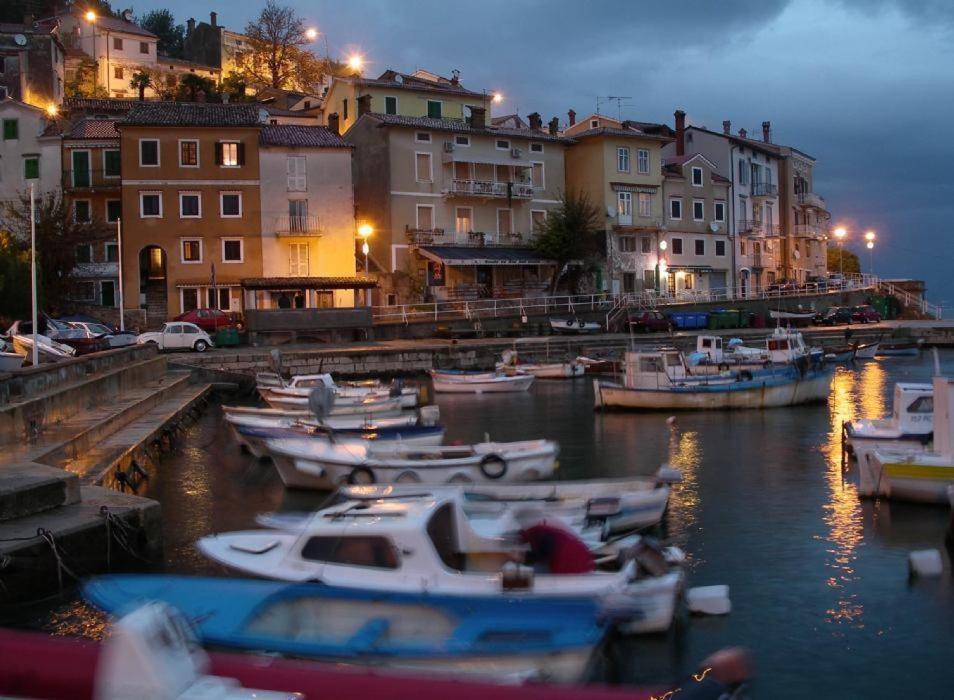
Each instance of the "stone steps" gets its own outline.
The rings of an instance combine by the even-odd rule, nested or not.
[[[0,471],[0,522],[21,519],[32,515],[79,502],[80,498],[80,484],[77,476],[57,468],[33,463],[23,463],[4,466]]]

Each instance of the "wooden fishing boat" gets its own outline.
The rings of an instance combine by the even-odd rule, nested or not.
[[[915,341],[907,340],[895,340],[881,341],[879,347],[876,352],[877,356],[885,357],[898,356],[919,356],[923,342],[921,339]]]
[[[384,427],[372,425],[356,428],[334,429],[298,424],[286,427],[275,427],[233,426],[239,439],[252,455],[259,459],[269,456],[266,443],[268,439],[317,440],[341,444],[368,443],[384,441],[400,441],[404,444],[418,446],[439,446],[443,440],[445,432],[443,426],[425,426],[419,425]]]
[[[876,342],[872,343],[858,344],[855,347],[855,359],[874,359],[877,355],[880,348],[880,342]]]
[[[534,375],[522,374],[508,375],[496,373],[489,376],[485,373],[481,373],[473,375],[465,374],[449,374],[445,372],[435,372],[433,369],[430,373],[435,393],[509,393],[527,391],[535,379]]]

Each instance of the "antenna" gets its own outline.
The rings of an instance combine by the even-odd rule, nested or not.
[[[631,101],[634,98],[627,96],[598,96],[596,99],[596,109],[597,115],[600,115],[600,107],[601,103],[616,101],[617,105],[617,120],[621,122],[621,108],[623,103]]]

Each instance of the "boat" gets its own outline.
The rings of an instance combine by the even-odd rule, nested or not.
[[[855,359],[856,353],[856,346],[832,346],[824,349],[824,358],[826,362],[839,363],[846,363],[851,362]]]
[[[874,343],[856,344],[855,347],[855,359],[874,359],[878,353],[880,346],[880,342],[872,342]]]
[[[13,344],[0,338],[0,373],[4,373],[14,371],[22,367],[26,359],[25,355],[15,352]]]
[[[320,386],[330,389],[334,392],[339,404],[342,400],[361,398],[368,396],[401,396],[403,408],[415,408],[419,400],[419,390],[414,387],[405,387],[399,379],[388,385],[376,380],[336,382],[329,373],[294,375],[287,380],[275,373],[267,372],[256,373],[256,388],[263,399],[274,391],[279,395],[308,396],[311,389]]]
[[[602,325],[597,322],[588,322],[578,318],[568,319],[560,319],[550,318],[549,321],[552,332],[563,334],[578,334],[597,333],[602,330]]]
[[[15,352],[25,358],[32,358],[34,339],[36,339],[37,344],[38,358],[40,362],[56,362],[76,356],[76,350],[68,345],[62,344],[43,335],[14,334],[10,336]]]
[[[420,483],[471,483],[488,480],[527,481],[547,478],[553,474],[558,450],[557,443],[545,440],[531,440],[507,443],[485,442],[472,445],[421,447],[402,444],[398,441],[368,444],[336,444],[321,440],[280,438],[265,440],[265,446],[287,487],[332,490],[345,483],[360,484],[403,482]]]
[[[617,360],[602,358],[593,358],[581,355],[576,358],[576,362],[584,367],[585,373],[611,373],[619,371],[621,363]]]
[[[449,595],[559,599],[585,597],[592,599],[606,615],[612,613],[622,633],[662,632],[670,627],[684,584],[684,574],[679,564],[685,556],[675,547],[661,553],[644,542],[627,557],[613,557],[608,569],[596,569],[583,573],[540,573],[514,563],[513,555],[522,548],[516,537],[484,537],[476,531],[462,508],[460,495],[436,490],[431,497],[401,500],[345,501],[320,510],[301,531],[255,530],[205,536],[196,543],[199,550],[207,557],[234,570],[257,577],[297,582],[316,581],[332,586],[379,591]]]
[[[776,320],[796,323],[799,322],[810,323],[817,312],[812,310],[808,311],[801,311],[769,310],[769,317]]]
[[[562,683],[578,682],[605,630],[599,623],[597,605],[582,597],[556,600],[510,597],[477,597],[369,591],[310,583],[166,575],[113,575],[94,578],[83,586],[83,598],[112,615],[153,600],[176,609],[193,622],[200,643],[216,648],[322,660],[344,664],[493,679],[513,678]]]
[[[490,379],[496,377],[500,374],[496,369],[488,371],[480,370],[439,369],[436,368],[429,370],[429,374],[433,377],[445,378],[451,380],[457,379],[463,381]]]
[[[933,417],[934,405],[932,384],[899,382],[894,386],[892,412],[889,417],[878,419],[857,419],[844,422],[845,441],[848,451],[859,454],[862,449],[897,446],[914,447],[929,443],[933,436]]]
[[[498,363],[496,367],[497,371],[507,375],[529,374],[540,379],[564,379],[582,376],[585,371],[585,367],[574,360],[563,362],[521,362],[517,351],[508,349],[502,355],[502,361]]]
[[[312,426],[301,424],[285,427],[261,427],[232,424],[233,429],[239,440],[254,457],[261,459],[269,455],[265,442],[270,439],[282,439],[319,440],[334,443],[348,444],[387,441],[399,441],[407,445],[422,446],[439,446],[443,440],[445,431],[442,425],[426,426],[418,425],[387,427],[372,425],[355,428],[332,429],[321,426]]]
[[[801,333],[787,328],[778,327],[766,338],[764,347],[755,347],[745,346],[740,338],[730,338],[727,343],[722,336],[701,335],[696,338],[696,350],[685,357],[697,374],[720,374],[729,370],[739,371],[746,370],[753,374],[758,373],[763,369],[771,369],[777,365],[790,365],[805,357],[812,363],[820,362],[823,354],[820,348],[808,347]]]
[[[879,347],[876,352],[877,356],[883,357],[900,356],[919,356],[923,342],[921,339],[915,341],[909,340],[897,340],[881,341]]]
[[[859,476],[859,494],[868,497],[887,497],[892,499],[939,504],[948,504],[948,488],[954,484],[954,399],[954,380],[943,377],[936,373],[932,381],[934,414],[933,421],[933,446],[931,450],[915,447],[877,447],[859,454],[858,460]]]
[[[332,416],[394,416],[400,416],[402,409],[402,398],[394,397],[370,395],[362,398],[343,399],[340,404],[337,396],[327,415]],[[284,389],[270,389],[265,398],[270,407],[282,409],[303,410],[310,408],[310,395],[303,396],[283,394]]]
[[[623,384],[594,379],[595,405],[596,409],[676,410],[769,408],[824,401],[829,396],[832,373],[804,356],[791,365],[775,367],[759,372],[747,370],[726,371],[718,375],[694,374],[682,353],[674,348],[644,351],[630,351],[625,354]]]
[[[518,374],[510,375],[495,373],[489,376],[485,373],[469,374],[451,374],[444,371],[437,372],[431,369],[430,373],[435,393],[507,393],[527,391],[533,383],[535,376],[528,374]]]
[[[328,416],[320,420],[310,411],[304,411],[236,406],[222,406],[225,420],[234,427],[244,426],[255,427],[288,427],[300,425],[333,429],[350,429],[380,427],[387,428],[416,425],[433,425],[438,422],[439,410],[437,406],[422,407],[417,413],[406,411],[397,416],[385,417],[370,417],[363,415]]]

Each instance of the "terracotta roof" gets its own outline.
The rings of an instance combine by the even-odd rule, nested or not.
[[[98,15],[95,21],[95,25],[101,29],[106,29],[112,32],[120,32],[128,34],[132,34],[155,39],[157,36],[134,23],[118,18],[102,15]],[[69,12],[63,14],[72,14],[77,18],[84,22],[86,21],[80,17],[79,11],[71,13]]]
[[[324,148],[351,148],[352,146],[337,134],[333,133],[323,126],[293,125],[265,125],[260,132],[260,144],[264,146],[278,146]]]
[[[777,157],[781,157],[781,146],[756,139],[743,138],[736,135],[713,131],[705,128],[692,125],[687,127],[687,131],[691,129],[722,137],[736,144],[746,146],[755,150]]]
[[[673,140],[673,137],[662,133],[650,133],[644,129],[634,128],[599,127],[573,134],[573,139],[580,139],[597,136],[611,136],[620,137],[658,140],[669,142]]]
[[[227,127],[258,126],[262,124],[263,111],[258,105],[244,104],[192,103],[158,102],[137,102],[122,123],[126,125],[204,127]]]
[[[317,114],[321,111],[319,107],[312,107],[307,109],[295,110],[281,108],[268,104],[262,104],[270,116],[283,116],[303,118],[317,118]]]
[[[365,115],[380,122],[384,125],[462,133],[530,139],[529,140],[574,143],[572,138],[560,136],[554,136],[545,131],[522,129],[485,127],[474,127],[465,121],[456,119],[441,119],[425,117],[411,117],[399,115],[388,115],[377,113],[369,113]]]
[[[134,99],[87,98],[66,97],[64,101],[64,107],[66,111],[76,111],[106,113],[125,113],[141,102]]]
[[[366,78],[353,78],[355,86],[380,87],[388,87],[396,89],[422,91],[478,97],[482,100],[487,99],[488,95],[466,89],[460,83],[436,74],[433,81],[421,76],[403,73],[388,69],[376,79]]]
[[[269,277],[265,278],[246,278],[241,280],[241,287],[248,289],[348,289],[373,288],[377,286],[376,280],[363,277]]]
[[[120,135],[116,128],[116,120],[90,119],[83,119],[73,125],[71,130],[66,135],[67,138],[85,139],[118,139]]]

